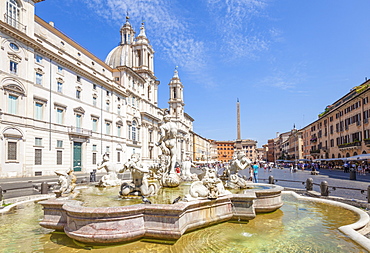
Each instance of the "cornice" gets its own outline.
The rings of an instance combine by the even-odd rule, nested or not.
[[[125,65],[123,66],[117,66],[116,69],[120,71],[126,71],[135,76],[136,78],[141,79],[141,81],[145,83],[146,82],[145,78],[144,78],[131,68]]]
[[[140,112],[140,113],[142,117],[145,116],[159,122],[160,121],[162,120],[146,112]]]
[[[91,58],[91,59],[95,61],[108,70],[112,72],[113,69],[103,61],[87,50],[72,39],[56,28],[52,26],[45,21],[43,20],[39,17],[35,15],[35,22],[37,23],[47,30],[56,35],[60,38],[62,39],[72,46],[80,51],[84,54]]]

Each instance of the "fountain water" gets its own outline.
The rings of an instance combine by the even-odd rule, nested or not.
[[[275,185],[253,184],[239,177],[237,172],[248,167],[249,162],[244,155],[240,154],[236,157],[227,173],[227,180],[226,185],[239,193],[232,193],[224,188],[224,184],[217,176],[213,168],[208,168],[203,179],[194,182],[183,189],[189,192],[184,198],[185,192],[176,192],[176,202],[174,197],[166,203],[160,203],[155,195],[158,191],[157,185],[148,181],[150,173],[149,168],[140,162],[138,155],[134,154],[121,171],[130,170],[132,175],[132,181],[122,183],[120,194],[124,199],[120,200],[129,205],[85,206],[84,202],[71,199],[51,199],[40,202],[44,210],[44,218],[39,224],[45,228],[63,231],[69,237],[85,244],[101,244],[105,245],[140,240],[179,240],[185,233],[228,221],[248,222],[256,218],[256,214],[274,212],[283,206],[282,197],[282,187]],[[162,147],[161,164],[148,166],[155,169],[154,177],[158,179],[160,187],[174,191],[180,186],[181,179],[175,171],[176,153],[176,125],[171,122],[165,115],[163,123],[160,127],[162,136],[156,146]],[[125,199],[140,195],[145,203],[137,204],[137,199],[133,198],[134,204]],[[253,233],[242,230],[241,235],[245,238],[253,237]],[[243,190],[251,186],[260,188]],[[235,176],[239,179],[234,182]]]

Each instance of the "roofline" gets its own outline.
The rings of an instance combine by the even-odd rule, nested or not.
[[[35,22],[39,24],[46,29],[64,40],[83,53],[88,56],[92,59],[97,62],[105,68],[113,73],[113,69],[103,61],[90,52],[75,41],[58,29],[52,26],[48,23],[36,15],[35,16]]]

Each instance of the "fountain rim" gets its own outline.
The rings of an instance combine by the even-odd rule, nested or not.
[[[318,202],[332,205],[341,207],[354,212],[359,215],[359,220],[354,223],[342,226],[338,228],[341,232],[349,237],[353,241],[357,243],[366,250],[370,252],[370,240],[363,235],[357,232],[366,226],[370,222],[370,218],[368,214],[364,211],[357,207],[344,203],[328,199],[317,198],[311,197],[302,196],[293,191],[282,191],[282,194],[287,195],[289,194],[299,200]]]

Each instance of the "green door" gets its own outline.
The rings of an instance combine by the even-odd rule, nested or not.
[[[78,142],[74,142],[73,145],[73,170],[76,171],[81,171],[81,149],[82,143]]]

